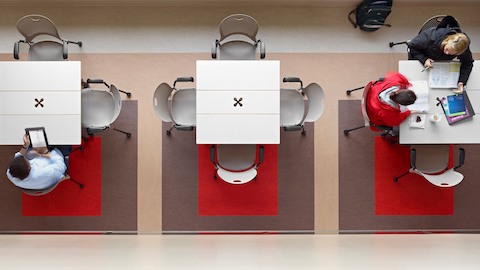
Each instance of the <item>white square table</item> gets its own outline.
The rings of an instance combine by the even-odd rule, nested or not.
[[[410,127],[409,123],[410,119],[408,118],[399,126],[399,142],[402,144],[476,144],[480,143],[480,86],[479,82],[480,72],[478,68],[474,68],[468,81],[466,90],[471,103],[476,113],[473,117],[451,125],[449,125],[442,110],[441,106],[437,106],[438,101],[435,99],[454,94],[450,89],[443,89],[429,88],[429,109],[426,119],[424,129]],[[399,72],[405,76],[411,81],[418,80],[423,80],[428,81],[428,72],[422,72],[423,67],[419,61],[415,60],[405,61],[399,61]],[[442,118],[441,122],[433,123],[428,120],[430,115],[436,113],[441,114]]]
[[[26,127],[45,127],[49,144],[54,145],[81,145],[81,65],[79,61],[2,61],[0,65],[0,145],[22,145]]]
[[[206,61],[197,61],[196,88],[196,144],[280,144],[280,61],[254,60],[216,60]]]

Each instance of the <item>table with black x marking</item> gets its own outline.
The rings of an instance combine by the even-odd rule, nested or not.
[[[280,144],[280,63],[276,60],[198,60],[197,64],[196,87],[196,140],[197,144]]]
[[[53,145],[77,145],[81,143],[81,64],[77,61],[1,61],[0,65],[0,145],[22,145],[26,127],[45,127],[49,143]]]

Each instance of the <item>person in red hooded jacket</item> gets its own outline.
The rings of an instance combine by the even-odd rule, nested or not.
[[[403,106],[407,106],[413,104],[417,99],[416,94],[407,88],[411,85],[407,78],[398,72],[393,72],[388,74],[384,79],[376,82],[372,86],[366,97],[367,113],[373,125],[394,127],[398,126],[409,116],[411,112]]]

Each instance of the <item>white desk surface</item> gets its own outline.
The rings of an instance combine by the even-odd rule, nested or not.
[[[223,60],[197,61],[196,106],[197,113],[196,124],[196,144],[280,144],[280,68],[279,61],[255,60],[239,60],[233,61]],[[234,99],[240,100],[241,106]]]
[[[449,125],[440,106],[436,106],[437,102],[436,98],[445,97],[454,93],[449,89],[429,89],[429,110],[427,115],[424,129],[415,128],[409,127],[409,117],[400,125],[400,135],[399,142],[402,144],[475,144],[480,143],[480,78],[480,69],[472,70],[467,89],[469,98],[474,109],[477,114],[473,117],[457,123]],[[422,64],[416,61],[399,61],[399,72],[404,75],[410,80],[423,80],[428,81],[428,72],[420,72],[423,69]],[[442,114],[442,120],[437,123],[431,123],[428,119],[430,115],[436,113]]]
[[[77,145],[81,143],[81,65],[79,61],[0,61],[0,145],[22,145],[26,127],[45,127],[50,145]],[[35,99],[39,100],[43,98],[42,106],[38,105]]]

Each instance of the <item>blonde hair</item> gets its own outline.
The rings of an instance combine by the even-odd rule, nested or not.
[[[442,48],[445,48],[445,46],[448,46],[448,48],[453,50],[456,51],[456,55],[460,55],[465,52],[465,51],[468,47],[469,43],[468,38],[464,33],[454,33],[456,34],[449,35],[443,40],[441,44]]]

